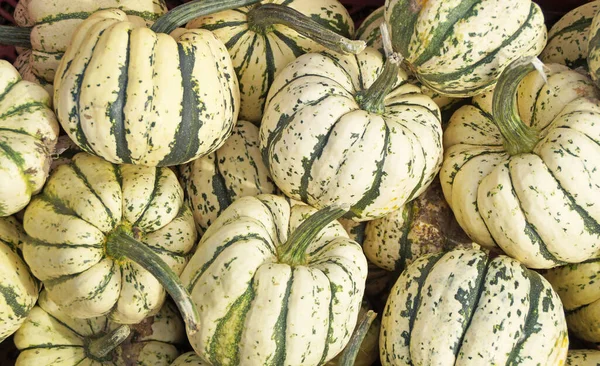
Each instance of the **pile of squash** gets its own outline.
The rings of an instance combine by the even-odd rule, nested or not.
[[[0,341],[15,343],[18,366],[133,365],[157,366],[314,365],[599,365],[600,358],[600,264],[600,1],[593,1],[569,12],[547,32],[540,6],[529,0],[388,0],[355,30],[349,13],[338,0],[192,0],[169,10],[163,0],[20,0],[14,14],[18,27],[0,26],[0,43],[18,46],[19,56],[14,65],[0,60]]]

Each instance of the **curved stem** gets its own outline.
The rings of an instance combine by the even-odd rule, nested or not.
[[[181,282],[177,274],[155,253],[145,245],[133,238],[124,228],[121,227],[114,230],[108,238],[106,245],[106,251],[108,255],[116,259],[127,259],[139,265],[152,274],[165,289],[174,300],[181,313],[190,334],[197,332],[199,328],[199,315],[196,307],[192,301],[188,292]]]
[[[492,111],[494,120],[504,139],[504,147],[511,156],[532,152],[539,140],[539,133],[534,129],[524,124],[519,115],[517,99],[517,91],[520,83],[523,78],[532,71],[537,69],[534,64],[535,57],[525,57],[512,62],[502,73],[496,85],[493,96],[492,105]]]
[[[358,326],[355,330],[348,344],[342,353],[341,358],[339,364],[341,366],[353,366],[361,346],[377,314],[374,311],[370,310],[363,316]]]
[[[0,26],[0,44],[27,48],[31,49],[31,36],[32,28],[21,27],[13,26]]]
[[[155,32],[168,34],[177,28],[184,25],[195,18],[227,10],[238,8],[256,3],[262,0],[195,0],[176,7],[171,10],[166,14],[162,16],[155,22],[151,28]]]
[[[329,49],[335,52],[357,54],[363,51],[367,44],[361,40],[351,40],[337,33],[298,11],[285,5],[277,4],[263,4],[248,12],[248,22],[251,29],[260,33],[263,33],[276,24],[284,25]]]
[[[102,359],[111,352],[123,342],[127,339],[131,331],[129,325],[122,325],[105,335],[100,338],[91,341],[87,344],[86,351],[90,358],[97,360]]]
[[[305,264],[306,251],[308,247],[322,230],[333,221],[343,216],[349,210],[336,206],[329,206],[320,210],[311,216],[299,225],[282,246],[282,250],[279,256],[281,262],[293,266]]]

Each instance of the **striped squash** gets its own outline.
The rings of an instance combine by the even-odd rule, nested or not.
[[[112,365],[124,366],[131,365],[160,366],[170,366],[180,353],[177,346],[185,342],[185,331],[183,323],[179,317],[176,308],[168,303],[163,306],[157,314],[131,326],[114,324],[105,316],[86,319],[71,319],[69,312],[63,311],[49,299],[44,291],[40,296],[39,305],[32,309],[28,319],[16,333],[14,339],[17,348],[21,351],[15,363],[20,366],[73,365],[107,366]]]
[[[568,366],[596,366],[600,365],[600,350],[569,350],[565,365]]]
[[[238,120],[231,136],[217,151],[181,167],[182,178],[189,202],[199,231],[203,233],[232,202],[241,197],[262,194],[275,193],[277,189],[269,175],[268,170],[262,161],[259,146],[259,128],[248,121]]]
[[[433,180],[441,164],[442,155],[440,114],[438,106],[416,86],[406,82],[406,76],[390,58],[384,65],[381,53],[374,49],[369,48],[357,55],[345,55],[326,52],[302,55],[279,73],[270,90],[260,130],[260,144],[264,160],[278,188],[288,196],[319,208],[332,204],[346,204],[352,206],[347,218],[363,221],[378,218],[398,209],[424,191]]]
[[[222,145],[231,132],[238,113],[239,105],[238,83],[226,48],[211,32],[204,30],[177,31],[172,36],[162,33],[156,33],[134,21],[120,10],[108,10],[94,13],[79,26],[58,68],[54,85],[54,104],[59,120],[71,139],[84,150],[114,163],[136,164],[148,166],[166,166],[182,164],[212,152]]]
[[[123,10],[140,24],[148,24],[164,14],[167,10],[164,0],[130,0],[126,1],[118,0],[31,0],[25,1],[21,0],[15,10],[15,20],[17,25],[25,28],[9,30],[3,37],[14,37],[15,32],[30,34],[31,47],[29,52],[20,54],[29,71],[24,76],[26,80],[38,82],[44,86],[48,85],[51,93],[53,83],[58,66],[66,50],[77,27],[88,17],[93,13],[101,9],[116,8]],[[4,40],[0,36],[0,43]]]
[[[37,76],[32,69],[32,65],[30,61],[32,50],[27,49],[17,56],[13,65],[18,71],[25,81],[30,81],[41,85],[51,96],[53,92],[53,84]]]
[[[24,257],[34,275],[42,281],[50,299],[75,318],[89,318],[108,314],[112,321],[127,324],[134,324],[159,310],[165,299],[165,286],[173,296],[168,279],[180,273],[187,262],[187,255],[196,243],[197,234],[190,209],[183,201],[183,191],[174,173],[168,168],[156,168],[128,165],[117,166],[89,154],[81,153],[74,156],[69,164],[59,165],[51,175],[43,191],[32,200],[24,214],[24,230],[34,239],[23,246]]]
[[[390,30],[394,50],[404,56],[406,62],[420,81],[431,89],[445,95],[457,97],[473,96],[493,87],[504,68],[512,61],[522,56],[538,55],[544,49],[547,34],[543,15],[539,6],[530,0],[490,0],[486,1],[474,0],[387,0],[385,7],[385,19]]]
[[[584,263],[574,264],[551,269],[543,273],[546,279],[550,282],[560,297],[565,307],[567,324],[572,334],[581,339],[592,342],[600,342],[600,289],[598,288],[600,269],[600,259],[595,259]]]
[[[23,209],[28,203],[33,195],[41,190],[47,178],[52,155],[58,136],[59,126],[55,116],[50,107],[50,98],[47,92],[40,86],[30,82],[22,80],[16,69],[5,60],[0,60],[0,216],[9,216]]]
[[[531,268],[550,268],[566,263],[580,262],[600,255],[600,207],[594,204],[600,192],[599,162],[600,158],[600,106],[597,92],[588,78],[562,65],[552,64],[546,66],[547,84],[529,59],[524,59],[512,64],[502,76],[493,95],[484,94],[473,99],[473,105],[461,107],[452,117],[444,135],[445,157],[440,176],[445,198],[452,208],[458,222],[472,240],[488,248],[499,248]]]
[[[345,213],[344,209],[326,208],[318,212],[312,207],[274,195],[260,195],[253,197],[242,197],[229,206],[209,228],[202,238],[195,253],[181,275],[182,282],[186,285],[199,311],[202,327],[197,333],[188,337],[195,351],[212,364],[221,366],[245,364],[250,365],[321,365],[333,358],[345,347],[354,329],[363,295],[367,269],[366,259],[359,245],[348,238],[343,228],[335,219]]]
[[[23,243],[28,240],[24,232],[21,224],[13,217],[0,217],[0,343],[17,330],[23,323],[38,299],[38,294],[39,288],[38,283],[34,278],[22,258],[20,252]]]
[[[588,46],[588,38],[593,17],[600,9],[600,1],[592,1],[570,11],[553,25],[548,34],[548,41],[546,46],[540,55],[540,59],[545,63],[555,63],[562,64],[574,69],[579,67],[583,67],[587,68]]]
[[[596,85],[600,87],[600,16],[600,12],[597,12],[592,21],[590,28],[588,37],[589,41],[588,46],[588,55],[587,62],[589,73],[592,79],[596,84]]]
[[[380,335],[380,355],[383,366],[395,365],[563,365],[566,358],[569,343],[562,303],[550,285],[541,275],[526,268],[516,260],[506,256],[488,257],[483,251],[458,249],[444,254],[432,254],[419,258],[404,271],[394,286],[384,310]]]
[[[315,40],[301,34],[286,25],[278,24],[273,18],[273,10],[263,6],[267,4],[280,4],[295,10],[335,32],[347,37],[352,37],[354,32],[353,21],[344,6],[337,0],[265,0],[256,5],[230,10],[198,18],[188,23],[187,28],[203,28],[211,31],[227,46],[240,84],[240,118],[260,125],[268,91],[276,75],[289,63],[302,54],[319,51],[323,49]],[[260,17],[270,17],[262,21]]]
[[[184,354],[183,354],[176,359],[171,365],[172,366],[212,366],[211,364],[204,361],[194,352],[189,352]]]

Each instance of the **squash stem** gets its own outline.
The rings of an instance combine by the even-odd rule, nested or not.
[[[190,334],[196,333],[199,329],[199,315],[196,307],[192,301],[188,292],[180,280],[178,276],[160,257],[145,245],[134,239],[128,231],[123,227],[119,227],[110,234],[106,243],[106,252],[109,256],[118,260],[123,260],[128,259],[139,265],[152,274],[165,289],[174,300],[181,313]]]
[[[282,250],[279,256],[281,262],[292,266],[303,265],[306,263],[306,251],[309,246],[323,229],[333,221],[343,216],[349,210],[336,206],[329,206],[320,210],[308,218],[303,222],[296,229],[288,238],[286,242],[281,246]]]
[[[394,86],[397,80],[400,67],[401,59],[398,55],[394,53],[389,57],[386,60],[382,71],[376,80],[368,89],[357,92],[356,99],[362,109],[372,113],[381,114],[385,111],[385,99]]]
[[[156,21],[151,28],[155,33],[164,33],[169,34],[177,28],[184,25],[190,21],[196,18],[224,11],[254,4],[262,0],[196,0],[178,6],[172,9]]]
[[[318,43],[330,50],[335,52],[342,53],[358,54],[364,50],[366,46],[365,42],[361,40],[351,40],[329,29],[316,21],[296,10],[285,5],[277,4],[262,4],[247,12],[249,28],[258,33],[265,33],[269,30],[276,24],[284,25],[292,29],[298,33]]]
[[[512,156],[532,152],[539,140],[539,132],[523,123],[519,115],[517,99],[517,90],[522,79],[532,71],[536,69],[534,63],[535,57],[527,57],[518,59],[510,64],[502,73],[495,87],[492,103],[492,111],[494,120],[504,139],[504,146],[507,152]]]
[[[31,49],[31,36],[32,28],[25,27],[9,26],[0,26],[0,44],[5,45],[21,47]]]
[[[358,326],[355,330],[348,344],[342,353],[341,358],[339,364],[341,366],[353,366],[361,346],[377,314],[374,311],[370,310],[363,316]]]
[[[121,325],[121,326],[101,337],[93,340],[88,343],[86,347],[86,352],[88,356],[94,360],[102,360],[111,352],[129,337],[131,331],[129,325]]]

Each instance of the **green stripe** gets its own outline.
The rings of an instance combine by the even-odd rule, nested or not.
[[[271,366],[279,366],[285,364],[286,356],[286,343],[287,321],[289,306],[288,307],[294,276],[294,271],[293,267],[291,274],[287,282],[285,294],[281,302],[281,306],[278,318],[275,324],[272,337],[275,341],[276,347],[273,357],[268,361]]]
[[[22,180],[27,183],[27,193],[29,196],[32,192],[32,185],[27,174],[26,175],[24,170],[26,162],[20,153],[14,150],[10,145],[3,141],[0,141],[0,148],[9,159],[17,166]],[[0,206],[0,211],[3,211],[1,207]],[[2,179],[6,179],[5,177]]]
[[[128,35],[126,57],[124,64],[120,68],[120,74],[118,78],[118,88],[117,97],[115,101],[107,104],[107,116],[111,122],[110,134],[114,136],[116,145],[116,155],[126,164],[132,164],[131,152],[128,146],[127,135],[132,133],[125,126],[125,108],[127,101],[127,94],[129,65],[130,63],[131,30],[129,30]]]
[[[103,206],[105,211],[111,220],[113,224],[113,228],[120,223],[122,217],[115,217],[106,204],[102,199],[102,197],[99,193],[94,190],[94,188],[87,178],[83,173],[78,166],[76,162],[72,162],[68,165],[71,167],[77,178],[79,178],[89,191],[93,195],[97,198],[99,202],[101,202]],[[108,199],[114,199],[112,196]],[[96,226],[92,223],[89,223],[94,226]]]
[[[203,29],[209,30],[213,32],[217,30],[223,29],[222,28],[243,26],[247,24],[247,21],[220,21],[214,24],[204,24],[200,27]],[[238,34],[247,32],[245,31],[239,33]]]
[[[413,222],[415,215],[415,205],[414,201],[406,203],[402,211],[403,222],[402,235],[400,239],[399,253],[399,257],[397,261],[395,261],[395,271],[400,274],[406,268],[406,264],[407,260],[413,259],[412,252],[412,242],[408,238],[409,235],[412,229]]]
[[[85,297],[79,299],[78,301],[87,300],[93,300],[99,297],[106,289],[110,283],[112,278],[116,273],[117,269],[120,276],[121,268],[116,265],[114,261],[110,261],[112,265],[107,275],[104,276],[96,285],[92,292],[88,293]],[[93,266],[82,272],[65,275],[56,278],[50,279],[43,281],[45,287],[50,291],[51,291],[50,287],[62,284],[93,269],[96,266]],[[104,259],[103,257],[101,261]]]
[[[136,220],[132,225],[134,227],[138,226],[140,221],[141,221],[146,213],[152,205],[154,198],[160,193],[161,187],[160,181],[163,176],[163,169],[169,169],[167,168],[155,168],[154,181],[152,193],[148,195],[146,205],[139,216]],[[123,210],[130,209],[123,206]]]
[[[0,283],[0,294],[2,294],[6,304],[12,311],[15,316],[21,319],[27,317],[30,309],[26,304],[22,304],[18,302],[19,298],[18,292],[9,284],[7,285]],[[5,322],[13,317],[3,311],[4,315],[8,315],[8,319],[3,319]],[[33,306],[33,304],[30,305]]]
[[[548,38],[548,45],[556,38],[571,32],[577,32],[581,33],[585,32],[589,32],[588,28],[592,23],[593,18],[587,18],[582,15],[581,18],[573,22],[567,26],[561,29]],[[573,41],[572,35],[570,35],[568,39]]]
[[[600,53],[600,28],[597,29],[590,29],[589,41],[588,43],[589,47],[588,52],[588,60],[587,64],[590,69],[589,72],[593,75],[596,80],[596,85],[598,85],[598,79],[600,79],[600,68],[597,68],[594,70],[591,69],[590,61],[595,60],[598,65],[598,59],[600,55],[597,54]]]
[[[385,7],[380,7],[374,11],[364,20],[356,31],[356,39],[360,39],[370,26],[376,22],[383,22],[384,20],[383,19]]]
[[[142,18],[146,20],[155,20],[159,18],[161,14],[154,13],[148,11],[142,12],[131,10],[126,9],[122,6],[116,6],[118,7],[103,8],[99,8],[91,12],[81,12],[65,13],[61,13],[57,15],[51,15],[41,19],[36,24],[36,26],[45,24],[58,22],[64,20],[75,19],[79,19],[84,20],[88,18],[93,14],[98,11],[112,9],[117,8],[129,15],[137,16]]]
[[[273,84],[275,77],[276,66],[274,61],[274,57],[272,49],[271,42],[268,37],[264,37],[265,48],[266,74],[266,83],[263,83],[262,88],[263,88],[260,97],[262,101],[261,110],[264,110],[264,105],[271,85]]]
[[[3,100],[12,90],[18,83],[22,80],[20,74],[19,74],[17,78],[14,82],[7,84],[5,88],[0,94],[0,100]]]
[[[30,114],[38,110],[49,109],[49,107],[44,103],[39,101],[30,102],[25,104],[18,105],[11,108],[1,115],[0,114],[0,119],[5,119],[16,115],[20,115],[22,116],[26,114]]]
[[[214,154],[214,165],[215,173],[212,178],[212,193],[217,197],[218,205],[217,213],[216,217],[220,216],[225,209],[230,206],[234,199],[235,194],[232,190],[228,188],[224,177],[220,170],[219,165],[218,150]],[[211,222],[207,222],[207,225],[210,226]]]
[[[294,39],[290,38],[286,35],[276,30],[273,30],[272,32],[274,36],[275,36],[281,40],[292,52],[293,53],[295,58],[297,58],[302,55],[306,53],[306,50],[302,48],[298,45]]]
[[[408,49],[422,8],[426,1],[404,0],[398,0],[392,7],[386,7],[386,12],[389,12],[390,25],[391,24],[395,25],[390,29],[391,33],[391,37],[394,50],[401,53],[404,57],[408,57],[410,53]]]

